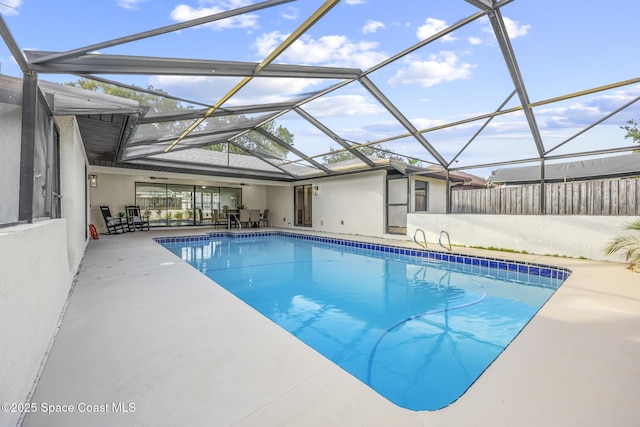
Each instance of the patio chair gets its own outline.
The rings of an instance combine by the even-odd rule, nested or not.
[[[110,210],[108,206],[99,206],[107,229],[107,234],[117,234],[121,232],[123,233],[126,231],[124,227],[125,225],[122,218],[112,216]]]
[[[266,227],[267,226],[269,225],[269,217],[268,219],[269,213],[269,209],[265,209],[260,218],[259,223],[264,223]]]
[[[205,211],[204,212],[202,208],[197,208],[196,218],[197,222],[201,223],[205,223],[205,222],[209,223],[213,223],[215,220],[214,216],[211,215],[211,211]]]
[[[252,209],[250,210],[249,225],[251,227],[259,227],[260,215],[260,211],[256,209]]]
[[[141,230],[148,231],[149,229],[149,218],[140,214],[140,208],[137,206],[126,206],[125,208],[127,219],[127,224],[129,231]]]
[[[241,228],[243,224],[245,227],[249,227],[250,219],[250,211],[247,209],[240,209],[237,224],[239,224]]]
[[[212,223],[217,229],[218,225],[228,226],[228,217],[221,214],[219,212],[217,209],[214,209],[214,214],[212,219]]]

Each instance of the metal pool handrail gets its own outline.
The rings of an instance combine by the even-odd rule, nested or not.
[[[447,231],[442,230],[439,237],[438,242],[440,246],[446,249],[450,252],[452,251],[450,239],[450,237]],[[447,238],[448,244],[446,247],[442,242],[442,235],[445,234]]]
[[[426,237],[424,230],[419,228],[415,230],[414,237],[414,242],[419,245],[425,248],[426,249],[427,248],[427,244]],[[417,238],[418,231],[422,233],[423,241],[423,243],[418,241]]]

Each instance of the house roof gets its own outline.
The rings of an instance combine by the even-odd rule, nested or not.
[[[640,153],[632,153],[634,154],[599,158],[595,159],[555,164],[545,164],[545,181],[569,181],[581,179],[584,180],[605,177],[610,178],[637,175],[640,175]],[[541,171],[539,166],[498,169],[492,172],[489,181],[495,183],[519,183],[536,182],[540,181],[540,173]]]

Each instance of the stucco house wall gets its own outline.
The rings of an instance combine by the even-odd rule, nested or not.
[[[268,188],[267,193],[267,206],[270,210],[271,223],[276,227],[296,229],[372,236],[383,236],[385,224],[384,197],[386,171],[374,171],[370,172],[321,179],[300,181],[293,183],[288,187]],[[294,186],[309,185],[313,187],[318,187],[318,194],[312,196],[312,227],[295,227],[294,196]]]
[[[0,229],[0,258],[4,267],[0,269],[0,346],[2,353],[0,360],[0,386],[3,402],[18,403],[26,401],[33,386],[56,331],[74,279],[88,241],[85,236],[86,195],[85,180],[86,155],[74,118],[57,118],[61,133],[60,149],[61,155],[60,175],[63,219],[44,220]],[[16,425],[21,413],[9,412],[0,412],[0,425]]]
[[[313,205],[312,230],[330,232],[372,236],[383,236],[385,232],[385,171],[370,172],[325,179],[314,181],[313,186],[318,186],[318,195],[313,195]]]
[[[290,223],[293,227],[294,221],[294,202],[293,185],[288,184],[287,186],[279,187],[267,187],[266,192],[266,196],[267,208],[270,210],[269,215],[269,224],[274,227],[287,228]]]
[[[2,132],[0,132],[0,146],[2,146],[2,155],[0,155],[0,177],[2,184],[0,187],[0,197],[2,201],[0,204],[0,223],[15,223],[18,219],[19,193],[20,185],[20,162],[15,159],[20,159],[21,139],[21,106],[17,105],[2,104],[0,107],[2,109],[1,116]]]

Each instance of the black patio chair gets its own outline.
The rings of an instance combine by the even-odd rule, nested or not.
[[[122,218],[112,216],[110,210],[108,206],[100,206],[101,213],[104,219],[108,234],[117,234],[121,232],[123,233],[127,230],[124,228],[126,224]]]
[[[149,218],[146,216],[142,216],[140,212],[140,208],[137,206],[126,206],[125,208],[127,219],[127,224],[129,231],[133,231],[137,230],[148,231],[149,229]]]

